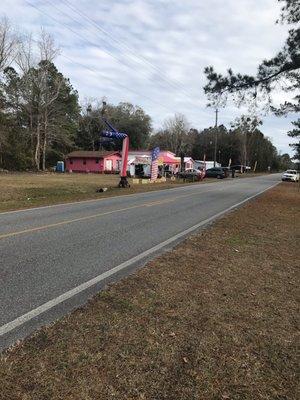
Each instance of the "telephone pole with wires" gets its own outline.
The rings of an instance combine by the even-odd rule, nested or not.
[[[218,113],[219,111],[217,107],[215,110],[215,124],[214,131],[215,129],[214,142],[214,167],[216,167],[217,151],[217,138],[218,122]]]

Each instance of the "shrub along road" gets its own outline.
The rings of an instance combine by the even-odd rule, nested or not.
[[[178,400],[221,399],[297,399],[296,372],[297,364],[296,347],[298,327],[297,300],[299,296],[296,277],[299,260],[297,256],[298,246],[296,238],[299,233],[299,187],[286,182],[223,218],[207,229],[189,237],[170,252],[161,255],[139,271],[101,292],[87,304],[49,327],[43,328],[31,337],[2,354],[0,365],[0,399],[65,399],[150,399]]]

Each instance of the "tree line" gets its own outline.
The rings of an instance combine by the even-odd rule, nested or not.
[[[208,105],[216,109],[226,106],[227,100],[232,100],[237,106],[248,105],[250,109],[259,106],[269,112],[273,112],[276,116],[285,116],[289,114],[298,114],[298,118],[292,122],[293,128],[286,134],[298,141],[290,144],[294,151],[294,159],[300,161],[300,121],[299,117],[300,109],[300,94],[299,94],[300,82],[300,2],[296,0],[277,0],[281,5],[281,11],[280,16],[276,23],[285,24],[289,26],[288,36],[282,47],[272,58],[263,60],[258,66],[256,75],[249,75],[238,72],[234,72],[230,67],[225,74],[221,74],[215,71],[214,66],[207,66],[204,70],[207,80],[204,90],[207,96],[209,101]],[[279,88],[287,94],[287,98],[279,106],[273,103],[272,92]]]
[[[8,20],[4,18],[0,21],[0,169],[15,170],[45,170],[55,165],[58,160],[62,160],[66,154],[75,149],[90,150],[119,150],[122,143],[116,143],[104,138],[100,138],[99,134],[105,127],[101,119],[101,101],[90,101],[80,104],[78,93],[73,87],[69,79],[58,70],[55,64],[55,59],[59,53],[51,36],[42,30],[38,40],[34,41],[30,35],[16,35]],[[257,170],[266,170],[269,165],[274,169],[288,168],[292,163],[287,154],[280,156],[270,140],[264,136],[260,128],[261,122],[257,117],[244,116],[232,122],[230,129],[222,125],[201,130],[190,126],[184,115],[177,115],[165,121],[161,129],[153,131],[151,118],[141,107],[127,103],[120,103],[116,105],[108,104],[106,108],[107,118],[121,131],[126,132],[129,136],[132,149],[152,148],[155,146],[172,151],[178,155],[182,154],[189,155],[196,159],[213,159],[215,147],[217,151],[217,160],[226,166],[230,159],[233,164],[257,165]]]
[[[170,150],[178,155],[182,154],[188,155],[197,160],[214,160],[216,147],[216,159],[222,166],[237,165],[246,165],[252,168],[256,167],[256,171],[266,171],[270,166],[272,170],[286,169],[294,166],[289,154],[279,154],[276,148],[268,138],[259,130],[262,121],[256,117],[244,115],[232,122],[229,129],[222,125],[215,127],[211,127],[200,130],[194,128],[190,128],[188,122],[184,116],[179,114],[172,118],[167,120],[164,124],[163,128],[150,137],[150,147],[158,146],[162,149]]]

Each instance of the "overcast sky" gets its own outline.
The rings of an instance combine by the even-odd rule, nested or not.
[[[20,31],[32,32],[36,39],[42,26],[53,35],[62,52],[55,62],[58,67],[79,92],[81,101],[88,97],[101,99],[104,95],[109,102],[116,104],[121,101],[127,101],[142,106],[147,113],[151,115],[154,128],[158,128],[164,120],[178,112],[185,114],[192,127],[200,129],[212,125],[214,118],[213,111],[206,107],[206,99],[202,89],[205,82],[203,70],[206,65],[214,65],[218,72],[225,72],[229,66],[242,73],[255,73],[257,65],[265,58],[272,57],[282,46],[287,35],[287,27],[275,24],[281,10],[276,0],[89,0],[2,0],[0,7],[1,14],[7,16]],[[285,134],[291,127],[290,121],[296,116],[282,118],[269,115],[263,118],[264,122],[262,130],[281,152],[292,152],[288,145],[290,140]],[[219,113],[220,122],[227,126],[233,120],[245,111],[230,105]],[[282,99],[282,93],[274,93],[276,100]]]

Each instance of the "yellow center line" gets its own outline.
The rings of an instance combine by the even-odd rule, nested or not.
[[[162,204],[173,202],[177,197],[173,199],[171,199],[158,201],[144,204],[144,206],[149,207]]]
[[[0,239],[1,239],[22,234],[34,232],[42,230],[49,228],[60,226],[76,222],[82,221],[99,217],[111,214],[136,208],[141,207],[141,205],[135,205],[137,206],[125,207],[127,208],[118,209],[102,213],[94,214],[89,216],[81,217],[75,219],[63,221],[42,226],[38,227],[31,228],[20,231],[12,232],[0,235]]]
[[[28,233],[36,232],[50,228],[66,225],[72,223],[83,221],[104,216],[115,213],[143,207],[149,207],[169,203],[181,198],[186,197],[191,197],[199,194],[194,193],[194,194],[183,195],[172,197],[174,198],[153,202],[145,203],[138,205],[118,209],[105,212],[77,218],[69,220],[62,221],[55,223],[50,224],[32,228],[26,229],[19,231],[11,232],[0,235],[0,240],[6,238],[23,234]]]

